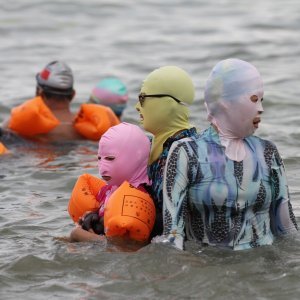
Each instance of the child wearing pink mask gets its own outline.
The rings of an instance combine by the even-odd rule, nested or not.
[[[100,189],[96,197],[99,202],[99,210],[95,212],[88,212],[80,219],[79,223],[81,227],[77,226],[71,233],[71,241],[88,241],[99,240],[103,238],[98,234],[104,234],[103,221],[105,206],[113,192],[117,190],[124,181],[128,181],[132,186],[142,191],[146,192],[146,188],[150,183],[147,173],[147,166],[150,150],[150,141],[140,128],[135,125],[123,122],[121,124],[111,127],[101,138],[99,142],[98,155],[98,163],[99,173],[102,178],[108,183]]]

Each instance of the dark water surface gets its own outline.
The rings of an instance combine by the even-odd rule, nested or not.
[[[182,1],[160,0],[138,1],[30,0],[8,1],[0,0],[0,122],[8,116],[10,108],[33,96],[35,88],[35,74],[48,62],[55,59],[65,60],[74,70],[77,96],[73,104],[74,112],[87,97],[94,84],[105,75],[113,74],[122,78],[128,87],[130,94],[129,107],[125,110],[124,120],[138,124],[138,116],[133,107],[142,81],[151,70],[164,65],[177,65],[190,72],[197,90],[196,100],[191,110],[191,120],[200,129],[207,127],[203,103],[203,86],[210,70],[218,60],[230,57],[244,59],[256,65],[264,78],[265,88],[263,120],[257,134],[276,143],[285,161],[293,206],[298,222],[300,221],[300,153],[299,61],[300,53],[300,2],[272,0],[234,1]],[[210,248],[198,249],[192,242],[188,247],[188,251],[180,252],[162,245],[152,244],[136,252],[129,248],[124,251],[106,243],[92,244],[71,244],[58,239],[69,234],[73,226],[66,209],[71,190],[78,176],[85,172],[96,175],[96,144],[91,142],[53,145],[24,145],[14,142],[11,155],[0,157],[0,299],[253,299],[300,299],[300,235],[278,240],[273,246],[241,252],[233,252]]]

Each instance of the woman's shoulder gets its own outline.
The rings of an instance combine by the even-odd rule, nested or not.
[[[172,147],[172,152],[178,153],[182,151],[185,152],[190,158],[190,154],[193,153],[197,152],[198,147],[199,149],[199,144],[197,141],[198,136],[194,135],[196,136],[194,136],[183,138],[177,141],[173,142]],[[201,149],[201,146],[200,147]]]
[[[182,131],[173,137],[174,141],[179,141],[189,138],[197,136],[197,131],[195,127],[191,127],[193,128],[186,129]]]
[[[270,141],[271,140],[264,139],[254,135],[250,136],[245,139],[250,143],[254,145],[257,145],[267,150],[271,151],[278,152],[277,147],[274,142]]]
[[[174,145],[178,147],[186,145],[187,147],[192,146],[195,144],[199,145],[201,144],[205,144],[209,141],[210,142],[214,142],[218,143],[218,137],[211,133],[210,127],[199,132],[196,131],[196,128],[194,132],[193,130],[193,134],[190,135],[177,140],[173,142]]]
[[[280,155],[277,147],[274,142],[259,137],[254,135],[247,138],[246,139],[250,146],[255,151],[260,150],[258,151],[262,152],[264,157],[266,161],[267,162],[271,163],[271,161],[275,159],[277,165],[282,165],[283,163],[282,159]]]
[[[186,129],[173,136],[168,138],[165,142],[164,144],[164,148],[170,148],[173,143],[179,141],[186,140],[184,139],[189,138],[197,135],[197,131],[195,127],[191,127],[193,128]]]

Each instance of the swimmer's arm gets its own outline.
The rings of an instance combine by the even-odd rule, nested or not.
[[[271,205],[270,212],[271,228],[274,235],[279,235],[284,234],[298,230],[298,228],[291,204],[289,191],[286,174],[283,162],[276,148],[275,154],[277,155],[273,155],[271,180],[273,197]]]
[[[187,203],[187,188],[189,183],[188,180],[188,156],[185,150],[179,143],[175,142],[170,149],[164,172],[163,193],[163,205],[164,227],[164,241],[168,241],[178,249],[183,250],[184,246],[185,230],[185,223],[184,216],[186,215]]]
[[[70,235],[70,241],[73,242],[91,242],[102,241],[106,238],[104,236],[95,234],[91,229],[91,232],[87,231],[78,226],[73,229]]]

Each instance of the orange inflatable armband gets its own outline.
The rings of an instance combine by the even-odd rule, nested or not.
[[[119,119],[118,119],[114,113],[109,107],[97,104],[82,104],[79,112],[75,120],[74,128],[83,136],[88,139],[98,141],[103,134],[111,127],[120,123]]]
[[[59,124],[59,120],[55,117],[51,111],[39,96],[27,101],[20,105],[12,109],[9,124],[9,128],[14,131],[21,135],[30,137],[39,134],[43,134],[47,133],[53,129]]]
[[[143,242],[148,240],[154,225],[156,213],[154,202],[148,193],[138,190],[125,181],[110,197],[106,205],[104,213],[104,223],[105,233],[107,237],[120,237],[125,236],[137,241]]]
[[[0,155],[4,154],[8,152],[8,150],[4,145],[4,144],[0,142]]]
[[[87,211],[96,211],[99,207],[99,202],[95,199],[98,192],[106,183],[102,180],[96,177],[89,174],[82,174],[78,179],[74,186],[68,206],[68,211],[70,215],[74,222],[78,222],[79,218]]]

